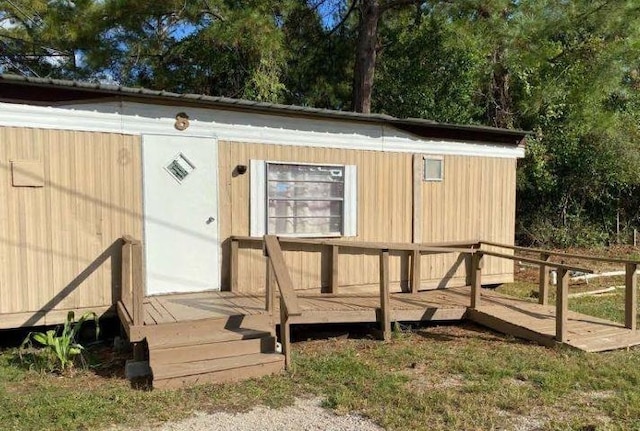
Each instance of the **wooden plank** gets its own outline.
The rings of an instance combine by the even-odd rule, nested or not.
[[[540,265],[539,270],[539,291],[538,300],[539,304],[544,305],[548,305],[549,287],[549,268],[545,265]],[[540,253],[540,261],[548,262],[550,258],[550,254],[546,253]]]
[[[412,243],[422,243],[422,211],[423,207],[422,196],[422,184],[423,172],[424,156],[421,154],[414,154],[413,157],[412,182]]]
[[[290,325],[289,316],[287,313],[287,309],[285,300],[282,295],[280,298],[280,337],[282,346],[282,350],[285,358],[285,369],[290,370],[292,365],[291,358],[291,350],[290,329]]]
[[[133,292],[132,299],[133,304],[132,315],[134,325],[143,325],[144,319],[144,310],[143,308],[144,292],[143,268],[142,247],[140,243],[134,244],[132,246],[132,294]]]
[[[427,251],[431,250],[437,252],[447,248],[449,252],[467,251],[467,247],[477,247],[481,240],[475,239],[452,241],[445,241],[416,244],[400,242],[354,241],[323,239],[294,238],[290,237],[278,237],[279,242],[283,244],[299,244],[325,246],[337,245],[346,248],[358,248],[376,251],[376,250],[387,249],[391,251],[409,251],[416,250]],[[263,240],[263,237],[252,237],[233,235],[231,238],[242,241],[256,244],[256,249]]]
[[[600,256],[592,256],[577,254],[559,252],[555,252],[551,250],[538,249],[504,244],[483,240],[482,243],[487,245],[521,251],[535,253],[544,253],[553,256],[558,256],[566,258],[571,258],[613,263],[631,263],[640,264],[639,260],[616,258],[612,258]]]
[[[421,274],[421,254],[418,250],[411,251],[411,291],[414,295],[420,290]]]
[[[339,245],[330,245],[331,255],[331,264],[330,268],[331,274],[329,288],[329,292],[334,294],[338,293],[339,285]]]
[[[158,317],[156,318],[157,323],[170,323],[177,322],[178,318],[171,311],[171,304],[168,303],[166,298],[160,297],[152,297],[146,305],[145,303],[145,308],[153,308],[156,312]]]
[[[209,342],[206,341],[188,345],[157,348],[149,346],[149,353],[150,365],[153,369],[156,365],[165,364],[177,364],[201,361],[226,357],[241,356],[259,353],[274,353],[275,339],[268,334],[261,337],[236,340]]]
[[[132,284],[131,273],[131,243],[127,241],[124,241],[122,248],[121,283],[121,300],[126,309],[131,309],[133,305],[131,288]]]
[[[274,272],[280,291],[280,295],[284,302],[280,303],[285,305],[288,316],[300,314],[298,303],[289,272],[285,262],[277,236],[266,235],[264,239],[266,250],[271,261]]]
[[[167,323],[165,319],[163,319],[161,314],[160,314],[155,306],[150,302],[145,304],[144,311],[145,309],[145,317],[144,324],[150,324]]]
[[[239,261],[238,257],[239,245],[239,241],[233,238],[231,239],[230,256],[230,291],[233,292],[238,292],[238,273]]]
[[[568,305],[568,295],[569,279],[568,270],[565,268],[558,268],[558,280],[556,300],[556,332],[555,336],[557,341],[564,343],[567,338]]]
[[[582,272],[587,273],[591,273],[595,272],[591,269],[580,267],[574,265],[570,265],[554,262],[547,262],[535,259],[527,258],[520,256],[510,255],[502,253],[499,253],[487,250],[482,250],[482,253],[486,255],[525,262],[540,265],[546,265],[560,269],[570,270]]]
[[[266,284],[265,295],[266,293],[265,308],[269,314],[273,314],[276,304],[275,305],[276,293],[276,283],[274,271],[271,260],[268,256],[265,260],[266,262]]]
[[[467,314],[467,317],[471,320],[482,325],[503,333],[512,335],[516,337],[534,341],[545,346],[552,347],[556,345],[556,342],[552,336],[545,335],[513,322],[506,321],[500,318],[487,313],[485,309],[479,310],[470,309]]]
[[[636,273],[638,264],[634,263],[627,263],[625,269],[625,327],[635,331],[637,326],[637,275]]]
[[[383,338],[386,342],[391,339],[391,321],[390,319],[391,315],[390,304],[389,281],[389,250],[382,250],[380,254],[380,299],[381,319],[380,323],[383,334]]]
[[[222,358],[212,361],[193,362],[177,366],[176,364],[160,365],[153,370],[155,375],[156,371],[161,378],[153,380],[154,389],[178,388],[187,385],[207,383],[220,383],[233,382],[250,378],[255,378],[277,373],[282,370],[282,359],[279,354],[261,354],[249,355],[237,358]]]
[[[479,252],[472,255],[471,274],[471,284],[470,307],[472,309],[476,309],[480,306],[481,294],[482,272],[482,264],[483,252]]]

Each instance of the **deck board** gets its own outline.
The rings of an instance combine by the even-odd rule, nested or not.
[[[531,335],[523,337],[548,345],[548,340],[554,338],[556,329],[555,316],[555,306],[545,306],[535,303],[493,293],[486,294],[483,290],[483,296],[481,304],[469,317],[498,331],[507,333],[520,332],[514,326],[519,328],[523,331],[529,330]],[[567,317],[567,339],[565,344],[575,348],[589,352],[596,352],[631,347],[640,344],[640,331],[633,331],[624,327],[624,325],[604,319],[575,312],[569,311]],[[487,324],[489,318],[493,319],[491,324]]]
[[[545,345],[555,345],[555,307],[540,305],[534,302],[511,297],[483,288],[480,306],[470,311],[470,289],[466,287],[421,291],[416,294],[406,293],[391,293],[391,315],[393,321],[458,321],[467,318],[498,331],[538,342]],[[210,319],[226,319],[232,316],[256,316],[265,315],[265,294],[253,294],[209,291],[196,293],[162,295],[145,298],[145,325],[154,325]],[[303,315],[293,317],[291,323],[323,323],[374,322],[378,321],[379,294],[313,294],[306,292],[298,292],[298,300]],[[640,345],[640,331],[630,331],[621,324],[574,312],[568,312],[567,344],[578,349],[588,351],[602,351]],[[275,302],[275,316],[278,315],[279,301]]]

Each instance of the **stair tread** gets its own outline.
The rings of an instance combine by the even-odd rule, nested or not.
[[[162,337],[156,337],[152,335],[147,336],[147,342],[150,350],[162,349],[180,347],[185,347],[198,344],[208,344],[228,341],[245,340],[253,339],[271,336],[269,331],[241,328],[230,330],[226,329],[220,330],[214,330],[205,334],[193,334],[187,333],[183,336],[179,338],[175,337],[168,338]]]
[[[186,362],[191,362],[203,360],[245,355],[256,353],[271,353],[275,351],[275,337],[270,335],[264,337],[225,341],[212,343],[190,344],[182,346],[158,348],[149,349],[149,359],[152,366],[162,364],[178,364]]]
[[[271,364],[279,362],[284,363],[284,355],[276,353],[255,353],[247,355],[228,357],[175,364],[163,364],[152,367],[153,376],[154,380],[159,380],[186,376],[221,372],[239,368],[267,364]]]

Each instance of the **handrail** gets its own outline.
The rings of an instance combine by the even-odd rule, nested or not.
[[[550,266],[567,270],[576,271],[587,273],[595,273],[592,269],[581,267],[574,265],[570,265],[562,263],[551,262],[543,260],[539,260],[525,257],[500,253],[487,250],[482,250],[478,252],[484,255],[488,255],[496,257],[525,262],[534,264]]]
[[[301,311],[293,285],[284,257],[280,244],[276,236],[266,235],[264,238],[264,249],[267,259],[266,306],[268,311],[272,313],[274,306],[275,293],[271,279],[274,278],[278,286],[280,293],[280,337],[285,357],[285,368],[290,370],[291,364],[290,317],[301,315]]]
[[[539,304],[548,305],[548,292],[549,288],[548,267],[555,267],[558,275],[556,302],[556,339],[561,342],[566,341],[567,335],[569,278],[568,271],[573,270],[592,274],[593,270],[569,264],[554,262],[548,259],[552,256],[560,256],[570,258],[615,263],[625,263],[625,327],[635,331],[637,327],[637,276],[636,271],[640,262],[634,260],[583,255],[555,252],[549,250],[537,249],[509,245],[486,241],[481,241],[482,245],[492,246],[526,252],[540,253],[541,260],[501,253],[483,249],[473,256],[480,259],[473,259],[472,267],[474,282],[472,286],[472,308],[478,306],[480,301],[479,292],[480,262],[483,255],[492,256],[536,264],[540,266],[539,289]]]
[[[545,254],[552,256],[559,256],[567,258],[571,258],[614,263],[622,263],[624,264],[629,263],[640,264],[640,260],[616,258],[612,258],[601,256],[592,256],[559,252],[550,250],[508,245],[489,241],[480,241],[481,244],[498,247],[527,252]]]
[[[292,281],[287,267],[284,258],[277,236],[267,235],[264,238],[266,252],[271,262],[275,277],[280,291],[281,297],[283,299],[287,314],[290,316],[297,316],[301,314],[297,297],[294,290]]]
[[[456,246],[467,246],[473,249],[478,248],[480,244],[479,240],[452,241],[436,243],[408,243],[386,242],[374,242],[352,241],[329,239],[295,238],[293,237],[277,237],[281,244],[315,245],[326,246],[337,246],[345,248],[350,248],[379,251],[384,249],[403,252],[419,250],[427,252],[431,251],[436,252],[458,252],[462,251]],[[263,241],[263,237],[237,236],[231,236],[231,241],[235,241],[254,242],[259,243]]]
[[[144,291],[144,285],[142,269],[142,246],[141,242],[128,235],[124,235],[122,238],[123,243],[122,247],[121,280],[121,302],[132,325],[137,326],[144,324],[144,311],[143,307]]]

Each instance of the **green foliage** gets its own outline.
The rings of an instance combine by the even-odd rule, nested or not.
[[[76,322],[74,312],[70,311],[62,328],[53,329],[45,332],[30,332],[22,343],[21,349],[32,347],[34,342],[44,347],[47,352],[53,356],[54,363],[50,364],[49,368],[64,371],[74,366],[74,359],[84,351],[83,345],[78,342],[78,334],[81,327],[86,321],[91,320],[95,321],[96,327],[96,340],[99,335],[99,329],[98,316],[93,312],[84,313]]]
[[[516,128],[532,131],[526,158],[518,165],[517,237],[521,242],[566,245],[615,242],[640,226],[640,10],[636,0],[561,1],[545,0],[423,0],[419,2],[380,1],[385,10],[378,23],[377,62],[372,102],[374,110],[401,117],[421,117],[439,121]],[[259,0],[248,2],[229,0],[140,2],[131,0],[24,0],[20,2],[0,0],[0,70],[33,75],[114,81],[120,84],[335,109],[350,109],[359,26],[359,0],[353,3],[345,0]]]

